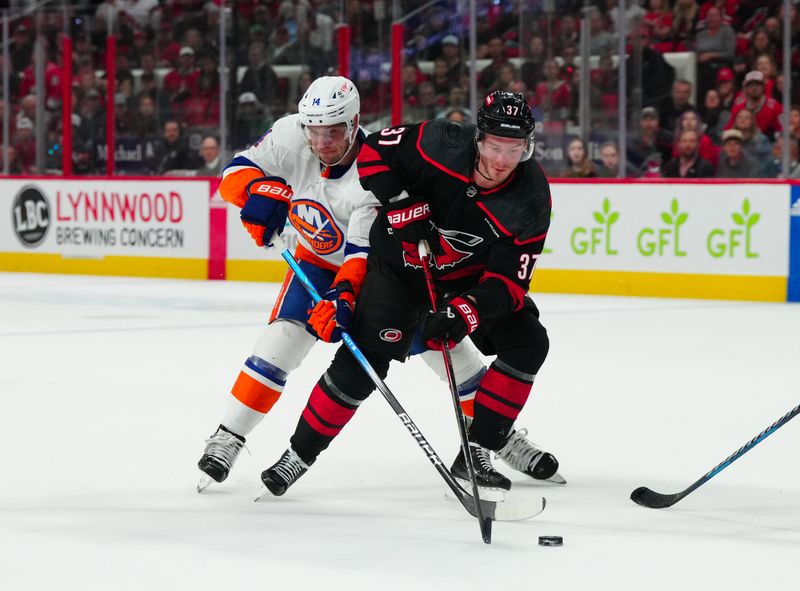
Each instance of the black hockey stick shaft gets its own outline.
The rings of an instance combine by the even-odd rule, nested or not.
[[[631,493],[631,500],[640,505],[650,508],[665,508],[673,505],[707,482],[781,427],[800,413],[800,405],[798,405],[759,434],[683,491],[673,494],[664,494],[658,493],[646,487],[639,487]]]
[[[342,340],[405,426],[448,486],[468,512],[476,518],[483,514],[494,518],[498,503],[471,497],[458,483],[444,465],[441,459],[382,379],[371,365],[349,334],[343,331]],[[276,233],[272,238],[272,242],[281,250],[281,255],[312,298],[315,304],[322,299],[307,275],[299,265],[281,236]]]
[[[451,357],[446,338],[443,338],[440,344],[451,397],[458,425],[462,451],[464,455],[474,499],[480,500],[476,476],[468,441],[465,419],[461,408],[456,380]],[[429,266],[430,258],[430,248],[426,241],[422,240],[419,244],[418,248],[432,312],[436,311],[437,303],[434,282]],[[492,520],[484,517],[478,502],[478,520],[483,541],[487,544],[491,544]]]

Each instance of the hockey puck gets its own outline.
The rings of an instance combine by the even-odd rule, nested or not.
[[[538,542],[540,546],[546,546],[550,547],[555,546],[563,546],[563,538],[560,536],[539,536]]]

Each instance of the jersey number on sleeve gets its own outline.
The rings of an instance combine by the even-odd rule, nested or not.
[[[384,140],[382,139],[378,141],[378,144],[384,146],[398,145],[402,139],[402,135],[405,131],[406,127],[399,127],[395,128],[389,128],[381,130],[379,134],[384,137],[398,136],[391,140]]]
[[[522,254],[519,261],[520,265],[520,268],[517,274],[518,278],[524,281],[530,279],[532,275],[537,257],[527,254]]]

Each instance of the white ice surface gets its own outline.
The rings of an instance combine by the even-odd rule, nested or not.
[[[495,523],[493,545],[482,544],[476,522],[444,494],[447,488],[378,392],[288,495],[254,504],[259,473],[283,452],[312,385],[326,367],[335,346],[318,344],[301,370],[292,376],[282,399],[253,435],[227,483],[196,494],[197,462],[207,437],[219,422],[229,389],[268,315],[277,286],[264,284],[0,274],[0,588],[4,591],[239,589],[325,589],[592,590],[799,589],[800,533],[800,418],[790,423],[672,509],[650,510],[634,505],[627,497],[640,484],[662,492],[679,492],[800,402],[800,308],[793,305],[544,295],[536,297],[551,338],[551,352],[518,424],[530,428],[533,439],[558,455],[568,486],[538,485],[515,473],[513,495],[546,495],[549,506],[539,518],[521,523]],[[418,359],[392,369],[387,383],[447,463],[456,454],[457,436],[448,391]],[[562,548],[538,547],[538,535],[563,535]]]

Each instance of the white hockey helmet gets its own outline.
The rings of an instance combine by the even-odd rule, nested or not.
[[[352,81],[342,76],[323,76],[313,81],[298,104],[298,110],[301,126],[334,125],[341,123],[346,123],[350,143],[354,142],[357,131],[357,124],[356,119],[360,110],[360,99],[358,91]]]

